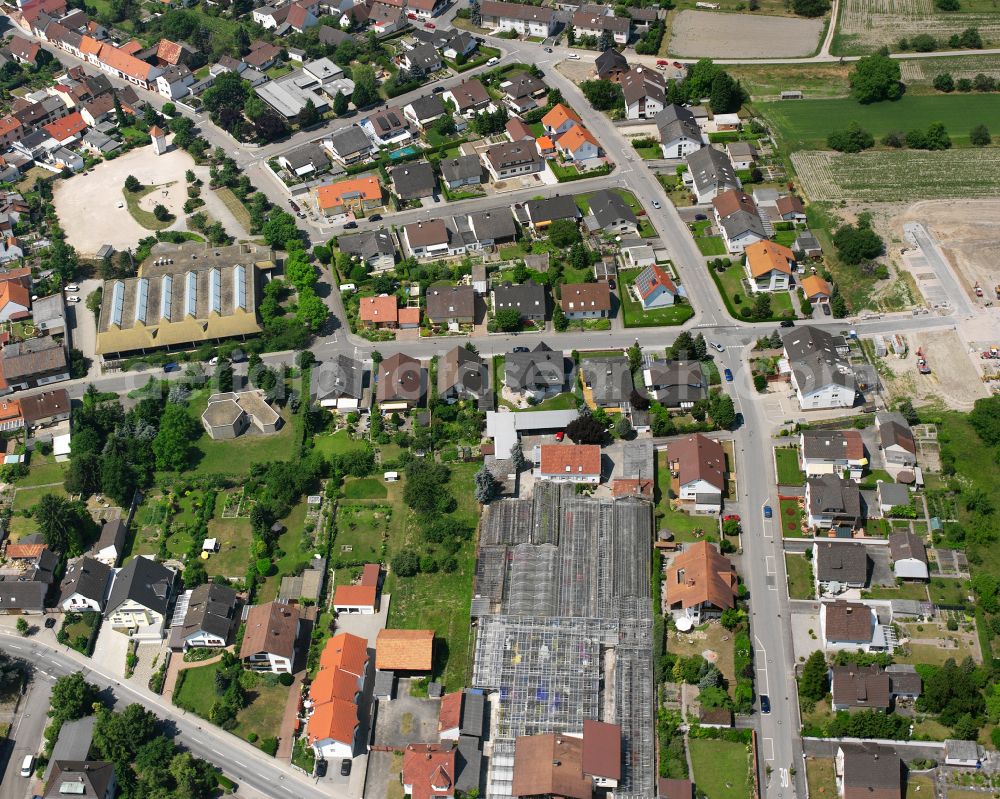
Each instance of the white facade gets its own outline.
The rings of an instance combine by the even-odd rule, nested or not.
[[[855,390],[835,383],[831,383],[812,390],[807,393],[803,392],[798,385],[793,371],[791,381],[802,409],[822,409],[842,407],[849,408],[853,406],[855,397]]]
[[[99,613],[103,610],[101,601],[86,597],[77,592],[68,597],[60,603],[61,609],[66,612],[81,612],[91,610]]]
[[[258,652],[244,659],[245,662],[250,669],[260,672],[269,672],[278,674],[283,673],[291,673],[292,663],[290,658],[266,652]]]
[[[161,614],[144,606],[133,600],[127,600],[112,612],[109,618],[112,629],[128,635],[132,638],[141,642],[157,642],[162,640],[165,617]]]

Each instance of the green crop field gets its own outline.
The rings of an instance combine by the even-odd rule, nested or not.
[[[755,107],[775,125],[784,144],[791,150],[825,149],[827,136],[832,130],[843,129],[854,120],[878,139],[888,132],[896,130],[926,129],[931,123],[940,121],[945,124],[955,147],[967,147],[969,131],[978,124],[985,124],[993,131],[1000,132],[1000,104],[991,94],[939,94],[937,95],[905,96],[897,102],[886,102],[863,105],[851,99],[831,99],[758,103]]]

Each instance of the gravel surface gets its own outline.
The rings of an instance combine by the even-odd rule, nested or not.
[[[672,55],[685,57],[740,58],[772,58],[809,56],[817,49],[823,29],[823,19],[815,20],[706,11],[684,10],[678,14],[672,28],[669,50]]]

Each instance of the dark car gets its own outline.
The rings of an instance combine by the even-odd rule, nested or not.
[[[791,320],[782,320],[780,323],[780,327],[787,328],[793,327],[795,323]]]
[[[383,218],[381,214],[376,214],[369,215],[369,221],[373,222],[378,221],[382,221]]]
[[[247,357],[245,353],[240,349],[234,349],[230,355],[229,360],[233,363],[241,363],[246,361]]]
[[[827,303],[822,303],[821,306],[825,315],[831,315],[831,309],[829,304]]]
[[[295,202],[291,199],[288,200],[290,206],[293,210],[296,213],[300,211],[300,206]]]
[[[765,505],[763,508],[764,517],[769,519],[773,517],[773,512],[771,506]]]
[[[553,51],[554,50],[550,47],[545,47],[544,50],[547,53],[552,53]]]
[[[352,760],[348,758],[344,758],[341,763],[340,772],[341,776],[346,776],[350,775],[352,766]]]
[[[163,367],[163,371],[168,373],[178,371],[180,370],[180,366],[175,362],[170,362]]]
[[[700,213],[699,213],[695,215],[695,220],[698,221],[703,221],[707,219],[707,215]]]
[[[733,382],[734,378],[731,369],[727,368],[724,371],[724,377],[727,382]]]
[[[322,759],[316,761],[315,766],[315,776],[320,777],[325,777],[327,773],[328,764],[326,760]]]
[[[55,617],[49,617],[45,619],[44,625],[47,629],[51,629],[56,625],[57,621]]]
[[[435,94],[439,94],[444,92],[446,87],[442,86],[438,86],[433,89],[432,93]]]
[[[344,225],[344,229],[356,229],[358,226],[356,221],[350,221]]]
[[[530,351],[528,347],[520,346],[518,346],[513,348],[513,352],[516,353],[525,353]]]
[[[760,706],[762,714],[769,714],[771,710],[771,706],[768,695],[760,695]]]

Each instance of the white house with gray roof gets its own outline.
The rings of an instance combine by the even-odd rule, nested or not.
[[[728,190],[739,190],[742,185],[727,155],[713,147],[709,146],[692,151],[686,156],[687,170],[683,175],[684,182],[694,193],[699,204],[708,203],[719,194]]]
[[[393,269],[395,264],[396,246],[392,233],[384,229],[363,231],[359,233],[339,236],[337,240],[338,247],[341,251],[359,260],[375,272],[387,271]]]
[[[674,104],[665,106],[655,117],[655,121],[660,137],[660,145],[663,158],[683,158],[689,154],[704,147],[706,139],[697,122],[694,115],[688,108]]]
[[[147,556],[137,556],[116,572],[105,611],[105,618],[112,628],[140,642],[159,642],[163,636],[163,630],[174,596],[175,571]]]
[[[822,329],[810,326],[792,328],[782,337],[783,353],[789,365],[791,381],[802,409],[821,409],[853,406],[857,395],[857,388],[854,372],[846,356],[848,349],[844,337],[831,334]]]

